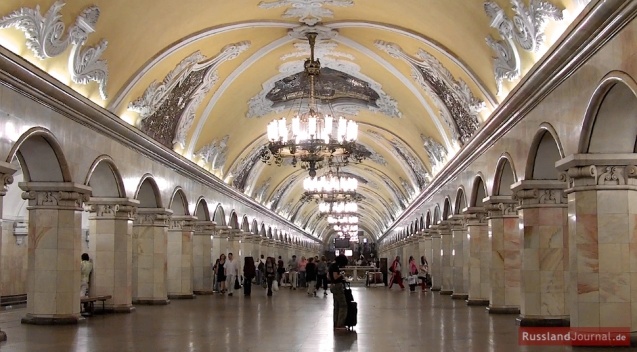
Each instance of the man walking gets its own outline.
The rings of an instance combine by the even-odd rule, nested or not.
[[[291,286],[290,289],[292,290],[296,290],[297,286],[298,266],[298,262],[296,258],[296,255],[293,255],[291,259],[289,260],[288,265],[289,278]]]
[[[233,253],[228,253],[228,259],[225,264],[224,268],[226,277],[226,284],[228,292],[228,296],[232,296],[234,290],[235,284],[235,280],[238,274],[238,267],[236,263],[233,259]]]

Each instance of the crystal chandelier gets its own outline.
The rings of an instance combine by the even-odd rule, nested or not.
[[[322,213],[330,213],[334,214],[345,213],[357,213],[358,209],[358,204],[352,201],[350,202],[323,202],[319,203],[319,211]]]
[[[330,224],[357,224],[359,219],[358,216],[351,214],[340,214],[336,215],[329,215],[327,220],[329,225]]]
[[[310,47],[310,58],[305,61],[304,69],[309,79],[309,112],[301,113],[291,119],[291,123],[285,118],[272,121],[267,125],[267,132],[268,144],[261,150],[261,160],[265,163],[281,166],[284,158],[292,158],[291,162],[294,167],[300,162],[301,167],[308,170],[311,177],[316,176],[316,170],[322,167],[326,161],[329,165],[336,160],[346,165],[350,160],[361,162],[366,156],[365,151],[358,148],[356,142],[358,131],[358,125],[353,121],[340,117],[336,119],[330,114],[323,114],[319,113],[315,95],[315,85],[320,73],[321,66],[319,60],[314,58],[314,49],[317,33],[312,32],[307,34]]]
[[[341,177],[337,168],[335,173],[331,170],[326,174],[320,177],[308,177],[303,181],[304,192],[301,200],[305,202],[313,200],[317,202],[321,201],[329,203],[334,203],[344,201],[351,201],[359,198],[356,193],[358,185],[358,180],[353,177]]]
[[[357,233],[358,231],[358,225],[356,224],[352,224],[354,225],[334,225],[333,227],[334,231],[339,231],[345,233]]]

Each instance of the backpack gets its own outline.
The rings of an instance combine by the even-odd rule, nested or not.
[[[260,272],[263,272],[265,270],[265,266],[264,263],[260,262],[257,268]]]

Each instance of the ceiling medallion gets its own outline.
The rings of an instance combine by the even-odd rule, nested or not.
[[[307,25],[312,26],[322,21],[323,16],[331,18],[335,15],[332,10],[322,7],[326,5],[344,7],[354,6],[354,0],[277,0],[275,1],[267,2],[263,1],[258,4],[259,7],[263,9],[270,9],[287,6],[289,7],[282,16],[284,18],[299,18],[299,21]]]
[[[508,18],[505,12],[496,2],[488,1],[484,3],[484,11],[491,20],[490,27],[497,29],[503,40],[496,40],[490,34],[486,39],[487,44],[496,52],[496,56],[493,60],[495,80],[498,94],[500,93],[503,79],[512,81],[520,77],[521,64],[518,49],[515,45],[516,41],[523,50],[534,52],[538,51],[545,38],[544,30],[549,19],[559,21],[563,19],[563,10],[546,0],[531,0],[527,8],[521,0],[511,0],[512,9],[515,14],[512,20]]]
[[[346,166],[350,161],[361,162],[367,155],[357,146],[358,126],[356,122],[340,117],[336,119],[332,116],[333,110],[329,101],[321,107],[327,106],[330,112],[325,114],[319,112],[316,92],[323,91],[316,84],[321,72],[321,66],[319,60],[314,58],[314,49],[316,33],[309,33],[308,38],[311,50],[310,57],[304,64],[307,77],[307,88],[309,95],[296,97],[298,102],[292,105],[299,108],[297,115],[291,121],[291,130],[285,117],[268,123],[267,132],[268,143],[261,150],[261,159],[264,163],[282,166],[284,158],[291,158],[293,167],[299,163],[303,169],[307,169],[311,177],[316,176],[316,170],[326,165],[336,162]]]

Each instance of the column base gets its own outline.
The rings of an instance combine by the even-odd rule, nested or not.
[[[440,293],[440,295],[452,295],[453,293],[453,291],[451,290],[442,290],[441,288]]]
[[[166,305],[170,303],[170,299],[137,299],[132,301],[133,304],[142,305]]]
[[[534,316],[522,316],[522,315],[516,318],[516,325],[524,327],[570,327],[570,318],[567,316],[550,317]]]
[[[520,308],[516,306],[490,306],[486,308],[490,315],[491,314],[519,314],[520,312]]]
[[[0,342],[7,341],[7,337],[6,333],[0,330]]]
[[[196,290],[192,292],[196,295],[212,295],[215,293],[211,290]]]
[[[110,310],[114,313],[131,313],[137,309],[133,306],[117,306],[115,307],[111,307]],[[106,309],[109,310],[108,306]]]
[[[466,301],[468,306],[487,306],[491,303],[490,302],[489,300],[481,299],[467,299],[467,301]]]
[[[39,325],[73,325],[77,324],[86,320],[85,318],[79,315],[77,316],[73,315],[52,317],[50,316],[37,316],[30,314],[28,314],[20,320],[22,324]]]
[[[189,294],[168,294],[168,299],[180,299],[178,300],[185,299],[193,299],[197,297],[193,294],[191,293]]]
[[[452,299],[457,300],[464,300],[468,299],[468,294],[458,293],[453,293],[451,296]]]

